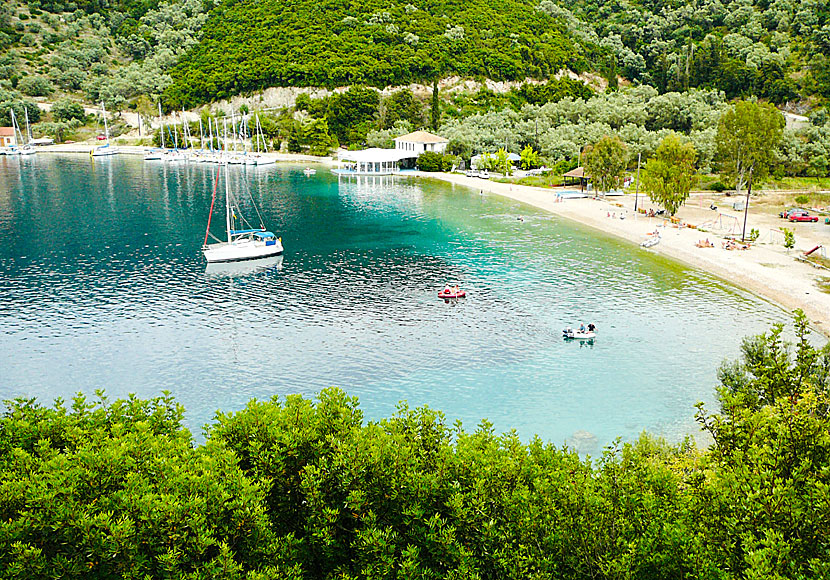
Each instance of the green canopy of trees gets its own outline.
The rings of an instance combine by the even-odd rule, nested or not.
[[[696,171],[695,167],[696,153],[694,147],[690,142],[683,140],[676,135],[669,135],[663,139],[658,148],[655,157],[648,160],[644,168],[642,180],[644,189],[652,200],[665,208],[673,216],[688,197],[696,178]]]
[[[604,193],[621,187],[625,173],[628,159],[627,147],[618,137],[605,135],[594,144],[586,147],[584,152],[585,160],[585,170],[595,188],[599,191]]]
[[[719,412],[698,408],[697,421],[713,440],[710,448],[699,450],[688,440],[673,446],[644,434],[637,442],[611,444],[597,459],[535,439],[523,444],[514,432],[498,435],[486,420],[472,433],[428,408],[411,409],[402,403],[391,418],[366,422],[357,401],[336,389],[323,390],[314,401],[296,395],[251,403],[236,413],[219,412],[199,445],[182,426],[182,408],[167,395],[149,400],[76,399],[49,408],[30,398],[7,402],[0,420],[0,578],[246,578],[250,580],[324,578],[559,578],[826,578],[830,572],[830,494],[830,346],[812,347],[805,317],[796,313],[794,345],[784,342],[781,325],[743,342],[740,358],[719,369]]]
[[[410,3],[393,4],[372,0],[354,6],[333,1],[298,0],[288,10],[280,0],[225,1],[213,10],[203,29],[201,39],[173,73],[173,85],[168,89],[165,100],[175,108],[188,107],[271,86],[311,86],[332,87],[362,84],[381,87],[431,81],[454,74],[509,80],[550,77],[563,68],[586,70],[594,45],[578,52],[559,20],[518,0],[502,0],[496,4],[487,0],[445,0],[424,4],[416,0]]]

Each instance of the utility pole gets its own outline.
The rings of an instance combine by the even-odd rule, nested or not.
[[[750,167],[747,185],[748,185],[745,203],[745,209],[743,226],[742,237],[741,241],[744,242],[745,241],[746,227],[748,211],[749,201],[752,185],[752,175],[754,166]]]
[[[638,208],[638,202],[639,180],[640,173],[641,155],[640,151],[638,154],[638,159],[637,172],[635,190],[635,202],[634,211],[636,215]]]

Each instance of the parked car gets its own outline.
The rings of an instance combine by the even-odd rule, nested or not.
[[[97,136],[97,140],[101,141],[106,140],[106,136],[102,134],[100,134]]]
[[[817,222],[819,217],[811,215],[805,211],[797,211],[795,212],[791,212],[788,218],[789,222]]]
[[[486,170],[484,170],[479,173],[479,178],[484,179],[490,179],[490,176],[488,171]]]
[[[802,208],[790,208],[786,210],[779,213],[779,217],[788,219],[790,217],[790,213],[795,212],[802,212],[807,213],[807,210],[806,210]]]

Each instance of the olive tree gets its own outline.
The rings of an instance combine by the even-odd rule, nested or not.
[[[606,135],[594,144],[585,148],[585,166],[586,172],[591,178],[596,188],[600,191],[606,193],[614,189],[621,187],[623,180],[628,158],[627,147],[618,137]]]
[[[717,157],[721,164],[721,174],[736,182],[736,193],[740,193],[742,186],[747,186],[746,201],[742,240],[746,232],[746,220],[751,190],[754,180],[760,180],[767,176],[778,146],[781,141],[785,122],[782,114],[772,105],[754,102],[738,101],[721,116],[716,137],[717,149]]]
[[[695,182],[695,168],[696,152],[694,146],[690,142],[682,140],[677,135],[670,135],[663,139],[658,148],[655,157],[648,160],[644,168],[642,180],[643,186],[651,199],[666,209],[673,216],[688,197],[691,188]]]

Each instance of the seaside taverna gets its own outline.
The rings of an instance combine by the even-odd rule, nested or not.
[[[352,151],[341,150],[338,155],[339,167],[333,171],[340,175],[388,175],[398,173],[402,171],[414,169],[418,156],[425,152],[444,153],[449,142],[446,138],[424,131],[417,131],[395,138],[395,149],[374,148]]]

